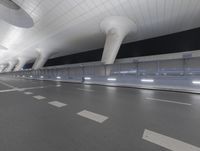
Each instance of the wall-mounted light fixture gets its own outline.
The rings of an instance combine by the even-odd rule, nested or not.
[[[55,77],[58,79],[61,79],[61,77],[59,76]]]
[[[194,80],[196,81],[192,81],[193,84],[196,84],[200,85],[200,81]]]
[[[116,81],[118,79],[114,78],[107,78],[108,81]]]
[[[147,82],[151,83],[154,82],[154,79],[141,79],[141,82]]]
[[[84,80],[91,80],[91,77],[84,77]]]

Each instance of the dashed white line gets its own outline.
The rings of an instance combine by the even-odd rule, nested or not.
[[[47,98],[39,95],[35,96],[33,96],[34,98],[40,100],[45,99]]]
[[[57,101],[51,101],[53,102],[48,102],[49,104],[59,108],[62,107],[66,106],[67,104]]]
[[[179,104],[180,105],[185,105],[190,106],[193,104],[187,103],[185,103],[174,101],[162,99],[152,98],[146,98],[146,100],[157,101],[169,103]]]
[[[184,142],[167,136],[161,134],[145,129],[143,134],[142,139],[143,139],[150,142],[165,148],[170,150],[173,151],[200,151],[200,148],[190,144]]]
[[[81,116],[89,119],[95,121],[99,123],[102,123],[108,119],[108,117],[107,117],[103,115],[102,115],[92,112],[85,110],[82,111],[78,113],[77,114]]]

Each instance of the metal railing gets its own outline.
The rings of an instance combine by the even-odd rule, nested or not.
[[[31,79],[42,80],[66,81],[71,82],[81,82],[93,84],[116,85],[132,86],[136,87],[155,88],[165,88],[176,89],[193,90],[198,91],[200,82],[200,58],[191,58],[155,61],[137,62],[122,63],[118,63],[110,65],[104,65],[98,62],[93,63],[79,64],[62,66],[52,67],[43,68],[38,70],[25,70],[16,72],[4,73],[0,74],[2,75],[18,77]]]

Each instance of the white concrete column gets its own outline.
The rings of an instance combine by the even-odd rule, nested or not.
[[[0,72],[4,72],[4,71],[8,65],[6,64],[2,64],[0,70]]]
[[[2,67],[2,72],[5,72],[8,66],[8,64],[5,64],[3,68]]]
[[[14,71],[19,71],[23,68],[26,63],[27,63],[28,59],[24,58],[19,58],[18,61],[18,63],[15,68]]]
[[[10,61],[8,66],[6,70],[6,72],[11,72],[16,65],[17,65],[18,61],[16,60],[12,61]]]
[[[32,68],[35,69],[37,69],[42,68],[48,59],[50,55],[49,53],[43,53],[39,52],[39,54],[35,61],[35,62]]]
[[[133,21],[125,17],[117,16],[111,16],[102,21],[101,25],[100,26],[102,30],[102,31],[106,33],[106,40],[103,52],[102,60],[101,61],[106,64],[113,64],[114,62],[121,45],[124,39],[129,33],[138,31],[137,30],[137,28]]]

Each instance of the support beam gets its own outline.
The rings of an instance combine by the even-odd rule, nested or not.
[[[105,64],[113,64],[114,62],[121,45],[125,37],[132,32],[136,32],[137,30],[137,28],[133,21],[125,17],[117,16],[111,16],[102,21],[101,25],[100,26],[102,30],[102,31],[106,33],[106,40],[103,52],[102,61]]]

